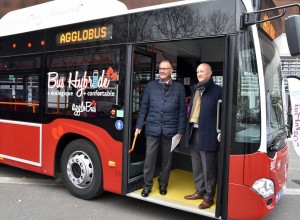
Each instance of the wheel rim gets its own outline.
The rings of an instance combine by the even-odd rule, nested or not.
[[[91,183],[93,179],[94,173],[93,165],[91,160],[89,156],[83,152],[79,151],[76,151],[70,155],[67,165],[67,174],[69,179],[76,187],[81,188],[87,188]]]

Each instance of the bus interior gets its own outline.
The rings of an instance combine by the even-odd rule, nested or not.
[[[148,82],[155,79],[159,79],[158,71],[158,66],[161,61],[166,59],[171,61],[173,66],[172,80],[180,81],[185,86],[187,105],[191,94],[190,86],[197,82],[196,69],[199,64],[205,62],[211,65],[213,72],[213,78],[215,83],[222,86],[223,78],[223,66],[225,54],[225,37],[219,37],[217,38],[209,38],[156,43],[142,44],[136,45],[134,50],[133,65],[134,70],[132,94],[132,114],[131,137],[133,142],[136,121],[138,116],[139,103],[142,97],[143,89]],[[156,167],[156,176],[151,194],[146,198],[142,198],[141,193],[143,186],[143,169],[146,146],[144,128],[141,133],[136,139],[134,150],[129,155],[128,192],[128,196],[171,207],[176,207],[179,209],[212,217],[215,216],[216,202],[216,198],[213,206],[206,210],[197,209],[202,200],[184,200],[185,195],[193,194],[195,190],[191,164],[190,152],[189,148],[184,146],[184,138],[181,138],[180,142],[173,152],[171,176],[169,182],[167,195],[163,196],[159,194],[157,176],[159,174],[160,160],[160,152],[158,152]]]

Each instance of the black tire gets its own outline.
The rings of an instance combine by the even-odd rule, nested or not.
[[[61,169],[62,179],[64,184],[71,194],[79,198],[87,200],[96,198],[103,194],[103,180],[101,160],[99,154],[94,145],[89,141],[85,139],[78,139],[69,143],[64,150],[62,155],[61,162]]]

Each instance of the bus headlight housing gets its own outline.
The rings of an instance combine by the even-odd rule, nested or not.
[[[273,195],[274,195],[274,184],[272,180],[263,178],[256,181],[255,182],[252,186],[252,189],[256,191],[256,192],[264,198],[267,198]]]

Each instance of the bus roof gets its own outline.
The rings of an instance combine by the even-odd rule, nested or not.
[[[65,25],[85,21],[113,16],[123,14],[128,12],[126,5],[119,1],[115,0],[56,0],[13,11],[8,13],[0,19],[0,36],[4,36],[27,32],[47,28]]]
[[[5,36],[22,33],[54,27],[87,21],[95,19],[98,19],[115,16],[124,14],[140,12],[157,9],[198,2],[211,1],[209,0],[186,0],[151,6],[130,10],[128,10],[125,4],[117,0],[55,0],[13,11],[8,13],[0,19],[0,37]]]

